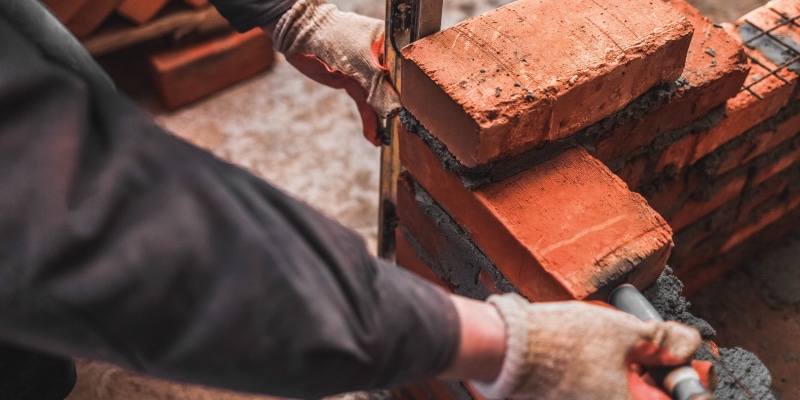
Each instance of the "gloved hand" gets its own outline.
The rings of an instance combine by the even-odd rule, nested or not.
[[[362,121],[365,137],[377,146],[382,142],[377,133],[378,117],[384,118],[397,112],[401,106],[399,96],[386,78],[386,73],[381,64],[384,34],[384,22],[379,20],[352,13],[341,12],[334,5],[326,4],[324,0],[300,0],[278,20],[273,32],[274,47],[284,54],[289,62],[308,77],[334,88],[343,88],[356,102]]]
[[[492,295],[487,301],[497,307],[506,324],[507,337],[505,358],[499,375],[494,382],[474,382],[476,389],[485,397],[492,399],[509,397],[518,398],[591,400],[644,399],[669,399],[666,395],[640,375],[641,365],[652,366],[680,365],[691,359],[700,343],[700,335],[696,330],[674,322],[641,321],[634,316],[606,307],[579,302],[530,303],[517,294]]]

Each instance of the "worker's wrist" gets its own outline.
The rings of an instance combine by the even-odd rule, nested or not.
[[[452,294],[450,297],[457,311],[460,323],[460,343],[456,354],[450,366],[440,374],[439,378],[446,379],[475,380],[493,380],[500,372],[506,351],[506,331],[504,322],[496,308],[486,302],[474,300]]]
[[[504,321],[506,340],[506,348],[501,370],[496,378],[489,380],[477,380],[473,382],[476,390],[484,397],[490,399],[507,398],[520,387],[522,377],[527,375],[529,337],[528,318],[528,301],[516,294],[506,294],[490,296],[487,302],[495,307]]]

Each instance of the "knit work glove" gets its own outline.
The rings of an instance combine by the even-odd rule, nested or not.
[[[692,358],[700,343],[700,335],[696,330],[674,322],[641,321],[635,317],[610,308],[577,301],[532,304],[517,294],[491,295],[488,301],[498,309],[506,324],[507,338],[506,353],[501,372],[494,382],[474,382],[476,388],[485,398],[494,399],[510,397],[521,399],[532,398],[548,400],[565,399],[582,400],[653,399],[668,400],[667,395],[641,374],[641,366],[667,366],[683,364]]]
[[[401,106],[399,96],[386,78],[386,71],[381,64],[384,35],[384,22],[379,20],[352,13],[339,11],[334,5],[328,4],[323,0],[300,0],[278,20],[273,33],[275,48],[285,55],[289,63],[311,79],[337,89],[344,89],[356,102],[362,121],[365,137],[377,146],[382,143],[378,133],[378,117],[385,118],[397,112]]]

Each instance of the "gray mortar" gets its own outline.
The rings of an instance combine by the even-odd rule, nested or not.
[[[435,201],[422,187],[412,180],[414,187],[416,204],[426,217],[432,221],[443,235],[446,243],[439,259],[435,259],[425,251],[423,246],[402,226],[401,231],[419,257],[433,269],[436,274],[451,285],[455,293],[471,298],[485,299],[489,294],[485,287],[479,282],[479,273],[483,270],[491,277],[494,286],[503,293],[516,291],[512,284],[508,281],[479,247],[472,241],[470,236],[461,228],[449,214],[438,205]]]
[[[581,145],[591,152],[594,147],[594,143],[614,128],[633,120],[638,119],[654,109],[668,102],[681,84],[677,82],[654,87],[619,111],[584,129],[569,137],[553,141],[511,157],[470,168],[465,166],[448,150],[446,146],[433,136],[427,130],[411,113],[404,109],[400,113],[401,122],[409,132],[417,135],[431,148],[446,170],[457,174],[466,188],[470,190],[476,190],[490,183],[502,180],[558,155],[568,148]]]
[[[715,330],[704,320],[695,316],[689,312],[691,304],[686,298],[681,295],[684,286],[680,280],[674,276],[671,268],[667,265],[660,276],[653,285],[646,289],[643,293],[648,300],[652,303],[655,308],[664,319],[677,321],[686,324],[695,328],[700,332],[704,339],[708,339],[716,334]]]
[[[719,348],[719,356],[715,356],[704,342],[695,357],[698,360],[708,361],[713,364],[718,380],[714,395],[720,400],[734,400],[775,399],[770,389],[771,381],[771,376],[765,365],[751,352],[738,348],[731,349],[725,348]],[[664,319],[678,321],[698,329],[705,340],[709,339],[716,334],[713,328],[704,320],[695,316],[688,311],[691,304],[682,295],[683,285],[681,281],[673,275],[671,268],[667,266],[655,283],[645,290],[644,294]]]
[[[763,34],[763,30],[759,29],[748,22],[739,26],[738,31],[744,43],[749,47],[757,50],[775,64],[779,66],[786,64],[794,58],[800,53],[800,46],[790,38],[775,32],[771,32],[769,36]],[[800,73],[800,62],[794,62],[788,65],[788,69],[796,73]],[[784,18],[780,18],[782,23],[788,22]]]
[[[717,385],[714,393],[719,400],[765,400],[776,399],[770,388],[772,379],[769,371],[756,355],[746,350],[739,348],[719,348],[719,356],[715,356],[705,343],[697,352],[696,359],[713,363],[717,378]]]
[[[796,101],[784,107],[779,113],[721,146],[711,153],[705,156],[692,166],[685,168],[680,171],[665,172],[653,178],[652,168],[655,161],[651,161],[643,183],[638,186],[635,190],[647,198],[654,196],[677,179],[686,179],[696,182],[696,187],[692,192],[683,194],[674,204],[678,205],[689,198],[703,201],[708,200],[714,196],[721,187],[731,180],[743,174],[751,175],[784,155],[800,146],[800,134],[786,141],[789,145],[780,145],[743,165],[719,175],[718,171],[721,161],[731,152],[751,143],[757,135],[769,130],[773,130],[790,118],[800,113],[800,102]]]

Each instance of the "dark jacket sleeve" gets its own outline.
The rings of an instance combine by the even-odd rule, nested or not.
[[[218,10],[231,24],[234,28],[241,32],[244,32],[254,28],[262,26],[278,18],[285,12],[291,8],[297,0],[209,0]]]
[[[362,238],[257,178],[162,131],[129,101],[109,90],[94,87],[44,58],[34,47],[0,18],[0,322],[0,340],[60,354],[102,360],[160,377],[244,391],[306,398],[357,389],[380,387],[434,376],[450,363],[458,344],[458,322],[454,308],[443,291],[367,253]]]

